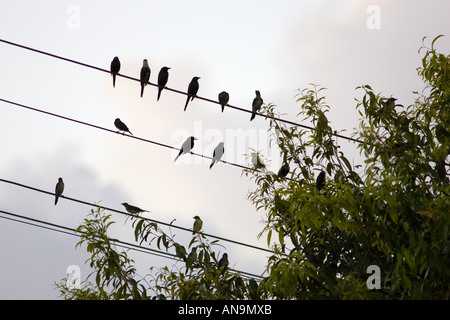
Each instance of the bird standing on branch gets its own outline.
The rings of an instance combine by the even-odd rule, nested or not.
[[[178,154],[174,160],[174,162],[183,154],[187,153],[191,151],[194,145],[194,141],[198,139],[192,136],[188,138],[187,138],[180,149],[179,153]]]
[[[141,95],[139,96],[143,97],[144,88],[147,84],[149,82],[150,76],[151,71],[149,66],[148,63],[147,59],[144,59],[143,61],[143,65],[140,72],[141,91]]]
[[[64,190],[64,183],[62,178],[60,177],[59,176],[55,189],[55,200],[54,204],[56,205],[60,196],[61,196]]]
[[[319,192],[325,185],[325,171],[321,170],[316,180],[316,186]]]
[[[202,228],[203,224],[203,222],[200,218],[199,216],[195,216],[193,217],[195,220],[193,226],[193,233],[191,234],[199,233]]]
[[[222,113],[224,110],[224,108],[227,103],[228,103],[229,99],[229,94],[227,92],[223,91],[218,95],[219,104],[220,102],[221,106]]]
[[[118,57],[114,57],[111,63],[110,68],[111,73],[113,78],[113,87],[115,87],[116,76],[120,70],[121,65]]]
[[[129,130],[127,126],[118,118],[116,118],[114,122],[114,124],[119,131],[123,131],[122,135],[123,134],[126,132],[127,132],[132,135],[133,135]]]
[[[227,253],[224,253],[222,257],[219,261],[218,264],[218,268],[220,269],[228,267],[229,264],[228,257]]]
[[[184,112],[186,109],[190,99],[193,100],[197,93],[199,89],[199,85],[198,80],[201,78],[199,77],[193,77],[193,78],[189,84],[188,88],[186,104],[185,103]]]
[[[224,143],[222,142],[220,142],[216,147],[213,152],[213,158],[211,163],[209,167],[211,169],[214,164],[220,160],[224,152]]]
[[[263,103],[263,99],[262,99],[259,91],[257,90],[255,91],[256,95],[256,96],[253,101],[252,106],[252,114],[250,120],[251,121],[255,118],[256,112],[259,111]]]
[[[290,170],[289,164],[288,163],[284,163],[280,168],[278,172],[278,177],[282,178],[286,177]]]
[[[125,203],[121,203],[129,213],[134,214],[138,214],[142,212],[149,212],[148,210],[144,210],[138,207],[131,205],[127,204],[129,203],[123,202]]]
[[[168,81],[168,75],[169,77],[168,70],[172,68],[168,67],[164,66],[165,67],[162,67],[158,75],[158,90],[157,101],[159,101],[160,96],[163,89],[166,85]]]

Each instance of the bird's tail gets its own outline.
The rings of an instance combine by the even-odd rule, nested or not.
[[[255,117],[256,113],[252,113],[250,120],[251,122]]]
[[[161,87],[160,86],[158,90],[157,101],[159,101],[161,93],[163,88]]]
[[[185,111],[189,102],[190,96],[188,95],[184,109],[184,111]]]
[[[56,205],[58,201],[59,197],[60,196],[55,196],[55,203],[54,204]]]
[[[211,169],[215,162],[214,160],[213,160],[209,167]]]
[[[116,75],[114,73],[113,76],[113,87],[115,88]]]
[[[143,97],[144,89],[145,85],[143,84],[141,84],[141,95],[140,93],[141,99]]]
[[[179,153],[174,160],[175,163],[176,161],[179,157],[181,154],[182,153]]]

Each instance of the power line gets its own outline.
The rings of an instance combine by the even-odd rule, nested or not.
[[[73,198],[62,195],[60,197],[68,200],[86,205],[100,208],[106,210],[124,215],[128,217],[136,217],[135,215],[119,210],[103,206],[96,204]],[[274,251],[256,246],[249,244],[226,238],[202,232],[201,234],[205,236],[228,242],[239,245],[271,253],[276,253]],[[0,182],[2,182],[14,185],[31,190],[49,195],[54,196],[54,193],[12,181],[0,178]],[[156,220],[145,217],[140,218],[162,225],[189,232],[191,233],[192,229],[187,228],[175,225],[174,224]]]
[[[29,217],[13,213],[6,211],[0,209],[0,213],[15,217],[15,218],[0,216],[3,219],[28,225],[35,227],[43,228],[43,229],[78,237],[82,234],[85,232],[75,230],[75,229],[68,227]],[[117,239],[109,239],[117,246],[126,249],[130,249],[135,251],[160,257],[177,261],[180,259],[176,255],[166,252],[150,248],[145,247],[127,242]],[[262,277],[258,275],[247,272],[229,268],[232,271],[252,277],[254,277],[262,279]]]
[[[0,97],[0,101],[23,108],[55,117],[87,126],[91,127],[116,134],[118,134],[118,130],[113,130],[86,122],[78,120],[40,109],[32,107],[15,102],[1,98]],[[181,147],[176,147],[172,146],[152,140],[147,139],[143,138],[133,135],[126,134],[122,134],[122,135],[132,139],[134,139],[153,144],[159,146],[179,151]],[[230,165],[244,169],[251,169],[251,168],[243,165],[226,161],[221,159],[217,160],[225,164]],[[211,160],[214,158],[212,157],[197,153],[191,151],[190,154],[203,158]]]
[[[68,62],[76,64],[93,69],[99,71],[105,72],[110,74],[110,70],[108,70],[78,61],[60,56],[36,49],[27,46],[1,39],[0,38],[0,42],[1,42],[24,49],[48,56]],[[258,112],[256,112],[257,115],[263,117],[286,123],[291,125],[300,127],[311,130],[315,130],[315,128],[288,120],[276,117],[271,117]],[[333,135],[353,142],[363,143],[363,141],[342,135],[335,132],[334,131]],[[247,109],[242,108],[227,104],[226,106],[233,109],[248,113],[252,113],[252,111]],[[195,95],[196,100],[197,99],[206,101],[211,103],[220,104],[218,101]],[[118,73],[117,76],[118,76],[131,80],[140,82],[140,79],[139,79],[122,74]],[[170,91],[180,94],[187,95],[187,93],[182,91],[167,87],[163,89]],[[157,84],[149,82],[147,84],[157,87]]]

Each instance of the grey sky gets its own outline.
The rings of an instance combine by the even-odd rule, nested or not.
[[[138,78],[143,59],[148,59],[151,70],[150,82],[155,82],[161,66],[170,66],[168,87],[185,91],[192,76],[200,76],[199,96],[214,99],[224,90],[230,93],[230,104],[250,109],[255,90],[260,90],[265,102],[277,105],[284,118],[297,121],[296,90],[314,82],[326,88],[327,102],[331,109],[328,117],[335,129],[349,135],[358,122],[354,98],[362,97],[356,87],[365,83],[386,96],[395,96],[406,106],[414,101],[412,91],[424,88],[416,74],[422,56],[417,52],[425,35],[429,44],[436,35],[445,34],[437,43],[437,49],[448,54],[450,48],[448,16],[450,1],[247,1],[10,1],[0,9],[0,38],[107,69],[114,56],[119,56],[122,66],[120,73]],[[210,170],[208,161],[184,155],[174,164],[174,151],[22,109],[0,102],[2,159],[0,163],[0,177],[53,192],[58,177],[63,177],[66,184],[65,195],[119,209],[124,201],[152,211],[151,217],[168,222],[174,219],[179,226],[192,227],[194,214],[203,218],[205,232],[265,247],[265,237],[258,240],[263,212],[257,212],[245,195],[255,187],[237,168],[218,163]],[[260,149],[270,154],[275,167],[279,162],[279,156],[267,146],[267,124],[260,116],[250,123],[250,115],[229,108],[220,113],[220,106],[194,99],[183,113],[185,96],[164,90],[157,104],[155,87],[146,87],[143,99],[139,97],[140,86],[137,82],[118,77],[114,89],[110,75],[0,43],[0,97],[55,113],[114,129],[114,119],[120,117],[137,136],[179,147],[191,133],[199,138],[193,151],[209,155],[220,141],[225,141],[224,160],[244,164],[248,148]],[[74,250],[77,238],[0,219],[0,250],[1,254],[0,299],[56,299],[58,295],[51,285],[64,277],[68,266],[74,264],[82,267],[82,277],[87,276],[85,247]],[[0,209],[74,228],[78,226],[89,211],[88,207],[61,199],[55,207],[51,197],[0,182]],[[259,274],[264,271],[266,254],[225,243],[231,265],[238,269]],[[152,265],[173,265],[172,261],[134,253],[141,275]],[[119,221],[113,232],[128,241],[133,235],[120,216],[112,215]],[[355,146],[341,139],[343,149],[350,159],[360,160]],[[366,24],[376,11],[368,11],[369,5],[378,10],[375,29]],[[177,232],[177,239],[189,242],[190,236]]]

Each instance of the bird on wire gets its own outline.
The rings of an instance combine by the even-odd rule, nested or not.
[[[218,98],[219,104],[220,102],[222,112],[223,112],[226,104],[228,103],[229,99],[229,94],[227,92],[223,91],[219,93]]]
[[[263,103],[263,98],[262,100],[261,95],[259,91],[257,89],[255,92],[256,96],[253,101],[252,106],[252,114],[250,120],[251,121],[255,118],[257,110],[258,111],[259,111]]]
[[[116,77],[116,76],[120,70],[121,64],[119,59],[116,55],[116,57],[114,57],[111,63],[110,68],[111,73],[113,78],[113,87],[115,87]]]
[[[203,222],[200,218],[200,217],[196,215],[196,216],[192,217],[195,219],[193,226],[193,233],[191,234],[199,233],[202,228],[203,224]]]
[[[117,132],[123,131],[123,135],[127,132],[132,135],[133,135],[129,130],[127,126],[118,118],[116,118],[114,122],[114,124],[119,131]]]
[[[56,205],[60,196],[61,196],[64,190],[64,183],[62,178],[60,177],[59,176],[55,189],[55,200],[54,204]]]
[[[136,206],[131,205],[125,202],[123,203],[121,203],[129,213],[134,214],[138,214],[144,212],[148,212],[150,211],[146,210],[140,208]]]
[[[143,97],[144,89],[144,88],[147,84],[149,82],[150,76],[151,71],[147,59],[144,59],[143,61],[143,65],[140,72],[141,93],[140,96]]]
[[[188,153],[191,151],[194,146],[194,141],[198,139],[192,136],[190,136],[190,137],[186,139],[184,143],[182,145],[178,154],[174,160],[174,162],[183,154]]]
[[[168,81],[169,73],[168,75],[168,70],[172,68],[165,66],[163,67],[162,67],[158,75],[158,79],[157,82],[158,88],[157,101],[159,101],[160,97],[162,91],[166,85]]]
[[[199,85],[198,80],[201,78],[199,77],[193,77],[191,81],[188,86],[187,98],[184,110],[185,111],[190,100],[192,101],[196,95],[199,89]]]
[[[211,163],[209,167],[211,169],[214,164],[220,160],[224,153],[224,143],[222,142],[220,142],[216,147],[213,152],[213,158]]]

